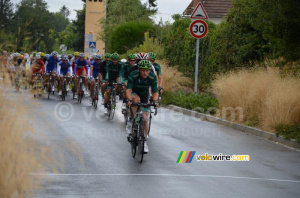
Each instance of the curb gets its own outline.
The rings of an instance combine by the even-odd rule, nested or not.
[[[166,105],[168,106],[164,106],[164,108],[178,112],[204,120],[224,125],[231,128],[250,134],[278,143],[283,144],[283,145],[291,148],[300,149],[300,143],[298,143],[292,140],[288,140],[284,138],[281,136],[277,137],[274,133],[267,132],[257,128],[247,126],[239,124],[225,120],[211,115],[201,113],[187,109],[173,105]]]

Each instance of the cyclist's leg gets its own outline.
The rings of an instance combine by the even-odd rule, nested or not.
[[[144,108],[143,111],[144,124],[145,128],[145,134],[146,138],[148,136],[149,124],[149,116],[150,108]],[[148,94],[141,96],[141,102],[144,103],[148,104],[149,102],[150,97],[148,96],[150,96],[149,92]]]
[[[86,71],[84,68],[81,74],[81,75],[85,77],[83,79],[83,83],[85,87],[86,89],[88,87],[87,83],[88,85],[88,81],[86,77],[87,77]]]
[[[63,75],[64,74],[60,75],[59,88],[62,89],[63,79],[64,78]]]
[[[90,89],[91,95],[92,98],[94,94],[95,81],[95,78],[92,78],[91,83]]]
[[[75,78],[75,92],[78,93],[79,92],[78,87],[79,80],[79,76],[81,72],[77,69],[76,71]]]
[[[121,85],[117,85],[117,89],[116,90],[118,95],[120,93],[121,89]],[[121,81],[120,77],[117,77],[116,80],[117,83],[120,83]]]
[[[108,102],[110,94],[111,94],[111,87],[109,84],[106,89],[104,100],[104,105],[106,106]]]
[[[70,80],[70,73],[68,73],[66,74],[67,78],[66,80],[67,86],[69,84]]]
[[[139,103],[141,100],[139,96],[140,95],[138,95],[134,93],[132,93],[132,102],[135,103]],[[131,110],[131,118],[132,116],[133,118],[136,113],[138,108],[139,107],[135,106],[130,108]]]

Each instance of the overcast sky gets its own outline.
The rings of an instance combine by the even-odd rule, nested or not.
[[[161,17],[164,21],[172,21],[171,16],[171,15],[179,13],[182,14],[185,9],[189,4],[192,0],[157,0],[158,8],[158,13],[156,17],[155,18],[156,21],[159,21]],[[68,7],[71,12],[69,19],[74,20],[76,17],[76,13],[74,10],[82,9],[83,3],[81,0],[46,0],[47,4],[48,2],[49,10],[52,12],[57,12],[64,4]],[[21,2],[21,0],[11,0],[12,3],[16,4]],[[143,3],[147,0],[142,0]]]

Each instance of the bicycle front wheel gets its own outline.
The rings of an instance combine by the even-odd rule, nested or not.
[[[142,163],[144,154],[144,140],[145,142],[144,131],[145,133],[144,123],[143,119],[141,119],[139,124],[138,135],[138,149],[139,159],[140,163]]]

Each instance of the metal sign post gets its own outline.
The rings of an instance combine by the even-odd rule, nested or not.
[[[205,37],[208,31],[208,26],[205,21],[200,20],[203,19],[208,19],[208,16],[201,2],[198,3],[198,4],[191,15],[190,18],[192,21],[192,23],[190,25],[190,33],[195,39],[196,37],[196,54],[195,73],[194,92],[197,92],[198,90],[198,77],[199,57],[199,39]]]
[[[199,39],[196,39],[196,56],[195,71],[195,79],[194,88],[194,92],[197,92],[198,88],[197,83],[198,85],[198,73],[199,57]]]
[[[190,33],[195,39],[196,37],[196,55],[195,72],[195,79],[194,88],[194,92],[197,92],[198,88],[197,83],[198,85],[198,75],[199,57],[199,39],[204,37],[206,36],[208,31],[208,27],[205,21],[199,20],[194,20],[190,25]]]

